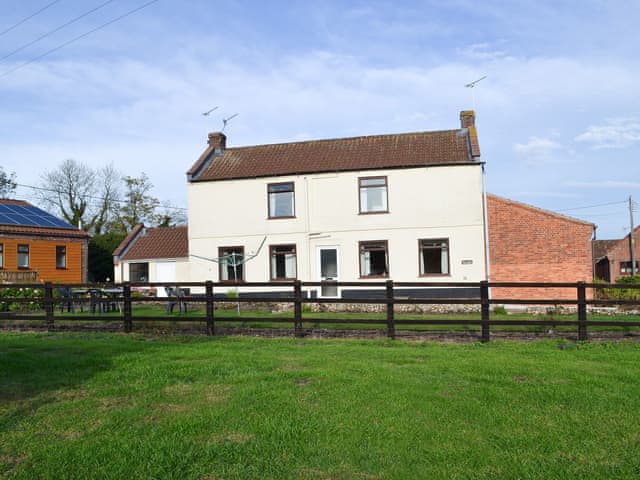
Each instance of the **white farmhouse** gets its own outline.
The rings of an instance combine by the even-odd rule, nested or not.
[[[178,280],[228,282],[234,289],[245,282],[282,281],[296,279],[307,281],[335,280],[345,282],[390,279],[396,281],[473,282],[487,279],[486,198],[473,110],[460,113],[461,128],[453,130],[382,135],[227,148],[225,134],[209,133],[208,147],[188,172],[188,245],[190,257],[188,278]],[[231,262],[214,263],[206,259],[249,257],[258,254],[245,264],[233,266]],[[312,292],[324,296],[349,296],[349,291],[329,287]]]

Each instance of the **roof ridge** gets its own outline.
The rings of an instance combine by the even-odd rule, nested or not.
[[[283,142],[249,145],[229,147],[225,148],[225,151],[262,147],[271,147],[283,145],[289,146],[299,144],[306,144],[332,142],[336,141],[351,140],[366,139],[386,137],[403,137],[420,134],[421,135],[432,135],[453,132],[459,132],[466,129],[456,128],[458,129],[451,129],[428,131],[420,131],[397,133],[376,134],[355,136],[351,137],[337,137],[321,139],[303,140],[291,142]]]
[[[562,214],[549,210],[518,201],[496,195],[495,194],[487,193],[487,197],[492,197],[504,201],[509,202],[516,205],[533,210],[558,218],[577,223],[588,225],[595,226],[595,224],[584,220]]]

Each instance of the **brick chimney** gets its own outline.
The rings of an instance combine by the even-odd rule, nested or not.
[[[475,127],[475,112],[472,110],[464,110],[466,111],[461,111],[460,114],[461,128],[466,128]]]
[[[472,157],[480,157],[480,153],[478,137],[476,128],[475,123],[475,112],[472,110],[466,110],[460,112],[461,129],[468,129],[469,146],[469,150]]]
[[[208,134],[208,142],[209,146],[213,147],[216,152],[220,153],[225,150],[226,146],[226,136],[221,132],[213,132]]]

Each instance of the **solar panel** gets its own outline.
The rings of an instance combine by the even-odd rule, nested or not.
[[[64,221],[32,205],[13,205],[0,203],[0,225],[25,226],[30,226],[50,228],[76,229],[75,227]]]

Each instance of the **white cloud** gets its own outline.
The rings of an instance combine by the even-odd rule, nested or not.
[[[476,60],[489,61],[500,59],[507,57],[507,51],[492,48],[490,44],[486,43],[476,43],[460,48],[456,48],[456,52],[460,55]]]
[[[634,118],[622,119],[609,120],[605,125],[599,125],[589,126],[585,132],[575,137],[575,141],[591,144],[592,149],[620,148],[624,148],[632,145],[640,141],[640,122]]]
[[[553,153],[561,149],[563,147],[559,143],[553,140],[546,138],[530,137],[529,141],[525,143],[517,143],[514,145],[514,149],[517,155],[524,159],[528,163],[535,164],[548,163],[553,160]]]

